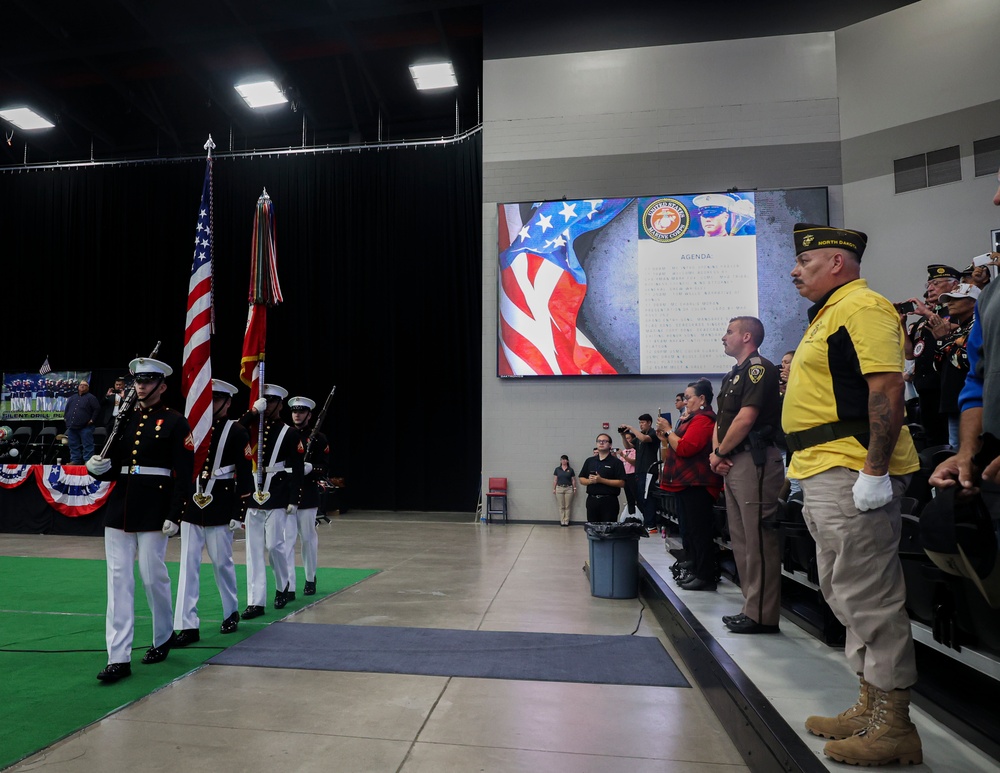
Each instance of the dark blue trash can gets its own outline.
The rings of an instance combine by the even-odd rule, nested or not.
[[[638,548],[641,524],[636,528],[621,528],[625,524],[587,524],[591,591],[593,596],[603,598],[629,599],[638,597]]]

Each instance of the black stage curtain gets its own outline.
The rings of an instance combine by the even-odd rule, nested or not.
[[[213,375],[242,386],[235,415],[245,410],[248,391],[238,381],[242,341],[247,317],[252,225],[257,197],[265,187],[274,202],[279,277],[285,302],[269,311],[265,379],[322,403],[334,384],[338,389],[323,429],[330,439],[333,473],[346,477],[350,506],[360,509],[474,511],[480,477],[481,275],[481,134],[451,145],[328,154],[216,159],[214,163],[215,291],[216,327],[212,345]],[[167,392],[168,403],[183,410],[179,376],[190,266],[205,163],[200,160],[0,173],[0,241],[5,282],[0,309],[7,331],[1,366],[5,372],[37,370],[47,354],[54,370],[91,369],[110,375],[163,340],[159,356],[176,368]],[[94,384],[99,397],[109,384]]]

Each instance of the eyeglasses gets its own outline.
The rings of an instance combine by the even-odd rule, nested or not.
[[[599,443],[609,443],[612,441],[605,439],[600,439],[596,441]]]

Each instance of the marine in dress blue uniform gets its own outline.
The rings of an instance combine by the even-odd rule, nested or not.
[[[177,533],[184,504],[190,495],[193,472],[193,440],[188,422],[182,414],[166,406],[161,399],[166,387],[165,378],[172,373],[171,367],[162,361],[138,357],[129,364],[134,377],[138,404],[124,420],[123,430],[115,438],[107,458],[96,455],[87,460],[87,469],[95,478],[117,482],[106,505],[105,540],[108,583],[106,630],[108,665],[96,678],[111,684],[131,674],[131,653],[134,630],[134,564],[138,558],[140,576],[152,615],[153,643],[141,660],[146,665],[165,660],[174,641],[171,608],[171,590],[165,562],[167,539]]]
[[[288,550],[284,537],[288,518],[295,519],[299,492],[302,484],[304,447],[299,432],[282,421],[280,415],[283,400],[287,397],[287,390],[275,384],[264,384],[263,395],[239,421],[249,431],[252,439],[259,430],[259,413],[264,412],[264,435],[262,439],[264,470],[255,470],[255,488],[246,515],[248,605],[242,614],[242,619],[251,619],[264,614],[266,595],[265,553],[269,559],[275,580],[276,593],[273,607],[280,609],[296,597],[292,590]]]
[[[233,532],[241,527],[247,501],[253,489],[253,476],[248,432],[241,424],[226,418],[233,396],[239,391],[233,384],[213,378],[213,416],[208,453],[195,481],[195,492],[185,505],[181,518],[181,557],[174,625],[177,630],[174,647],[183,647],[200,640],[198,607],[202,550],[207,549],[222,602],[224,616],[219,632],[226,634],[236,632],[239,620],[236,575],[232,552]]]
[[[290,518],[286,526],[286,543],[290,546],[291,592],[295,592],[295,553],[294,548],[296,536],[300,539],[305,579],[303,595],[312,595],[316,594],[316,577],[318,545],[317,518],[320,495],[319,481],[325,480],[329,467],[329,446],[325,435],[319,431],[311,437],[309,425],[316,402],[306,397],[296,396],[288,400],[294,426],[305,440],[304,471],[303,483],[299,496],[295,524]]]

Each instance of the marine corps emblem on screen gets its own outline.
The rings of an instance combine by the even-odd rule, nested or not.
[[[672,242],[680,238],[688,231],[690,224],[690,216],[688,210],[683,203],[673,198],[660,198],[651,202],[644,211],[642,221],[644,231],[649,238],[662,243]]]

